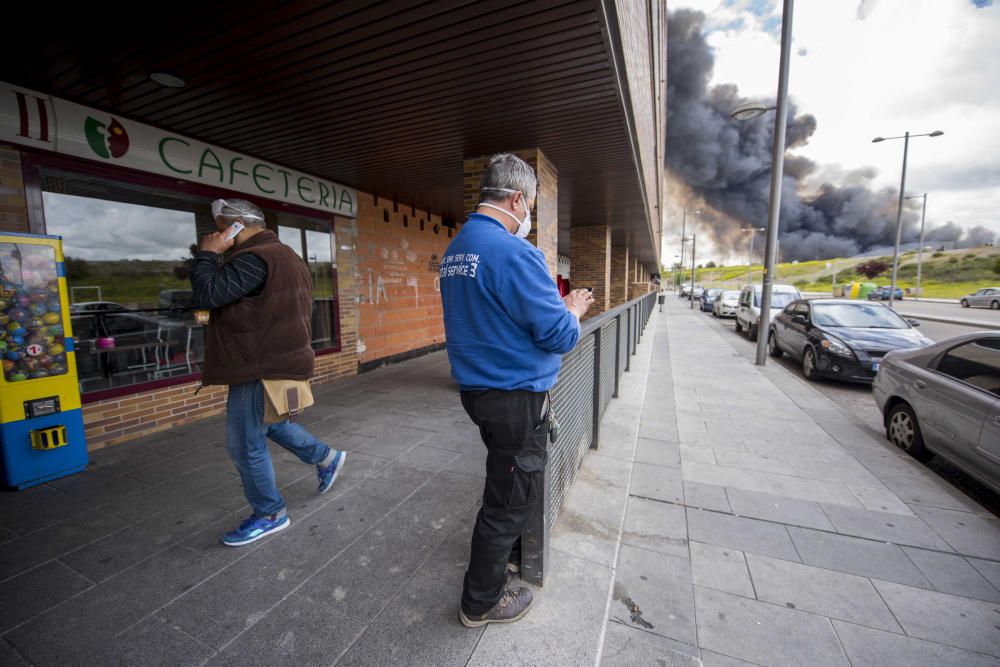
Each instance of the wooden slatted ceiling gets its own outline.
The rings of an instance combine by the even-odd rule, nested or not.
[[[611,224],[617,243],[629,238],[632,252],[652,266],[655,258],[615,82],[595,0],[436,0],[389,2],[256,2],[174,3],[152,15],[135,17],[134,10],[94,14],[71,8],[54,10],[57,28],[30,22],[16,40],[4,44],[3,78],[309,172],[457,220],[462,218],[462,158],[507,149],[539,146],[560,171],[560,251],[569,254],[569,226]],[[148,79],[157,70],[185,78],[185,89],[166,89]]]

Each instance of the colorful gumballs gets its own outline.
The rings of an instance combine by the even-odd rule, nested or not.
[[[37,370],[41,367],[39,361],[35,358],[29,357],[20,362],[21,368],[27,371],[32,371]]]
[[[39,365],[43,368],[50,368],[55,362],[54,357],[48,354],[44,354],[38,358]]]
[[[4,359],[2,362],[2,367],[5,374],[12,372],[16,366],[15,362],[10,360]]]
[[[8,350],[8,344],[5,340],[0,340],[0,355],[1,355],[5,354]]]
[[[50,375],[48,371],[44,369],[38,369],[30,372],[30,377],[33,379],[37,379],[47,377]]]
[[[49,369],[50,375],[61,375],[66,374],[67,370],[65,365],[61,364],[53,364]]]
[[[29,309],[32,315],[39,317],[43,316],[48,310],[47,305],[44,303],[36,302],[31,304],[30,309]]]
[[[51,312],[47,313],[43,316],[44,323],[50,325],[54,325],[60,323],[61,319],[60,314]]]
[[[8,341],[11,346],[19,347],[25,344],[25,339],[23,333],[23,328],[20,334],[14,333],[8,337]]]
[[[48,348],[48,353],[54,356],[60,355],[64,353],[65,349],[63,345],[59,344],[54,344]]]
[[[8,376],[9,381],[14,382],[23,381],[28,379],[28,376],[22,372],[16,371]]]
[[[29,295],[21,293],[17,296],[16,300],[18,304],[21,308],[27,308],[32,304],[31,299]]]
[[[29,319],[30,315],[29,311],[24,308],[14,308],[10,310],[9,309],[8,314],[12,320],[19,322],[23,322]]]
[[[64,333],[64,327],[60,324],[56,324],[48,327],[48,333],[55,336],[62,336]]]
[[[26,353],[22,350],[9,350],[5,355],[8,360],[17,362],[20,361],[26,357]]]
[[[10,322],[10,317],[5,313],[0,313],[0,326],[6,327]]]
[[[46,307],[48,311],[57,313],[60,312],[61,308],[60,302],[56,299],[52,299],[47,302]]]

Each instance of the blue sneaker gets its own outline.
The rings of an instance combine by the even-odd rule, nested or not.
[[[324,494],[330,489],[343,466],[347,453],[339,450],[329,466],[325,467],[317,464],[317,473],[319,481],[318,494]]]
[[[245,545],[256,541],[270,534],[282,531],[290,526],[290,520],[287,515],[277,518],[273,517],[249,517],[242,522],[238,529],[225,533],[222,539],[224,545],[234,547]]]

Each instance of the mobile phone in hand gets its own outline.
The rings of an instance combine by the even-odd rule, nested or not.
[[[224,240],[228,242],[228,241],[232,240],[245,228],[243,224],[239,221],[235,221],[232,225],[229,232],[226,236]]]

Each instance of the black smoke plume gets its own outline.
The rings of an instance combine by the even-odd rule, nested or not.
[[[750,121],[736,121],[729,116],[736,107],[751,100],[741,97],[735,85],[708,86],[715,60],[702,32],[705,15],[698,11],[676,10],[668,16],[667,166],[674,178],[680,181],[694,201],[703,200],[712,210],[703,212],[699,222],[707,226],[720,252],[744,253],[748,237],[737,230],[745,225],[766,226],[774,116],[770,113]],[[840,185],[824,181],[812,160],[790,154],[785,158],[779,230],[781,260],[786,261],[850,256],[894,243],[898,191],[891,188],[872,189],[871,181],[875,174],[871,168],[837,175]],[[789,150],[805,144],[818,127],[814,116],[799,113],[790,105],[785,141]],[[904,243],[918,241],[919,216],[913,209],[904,209],[902,239]],[[944,233],[960,244],[971,241],[957,227]]]

